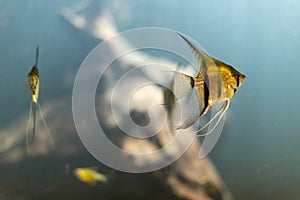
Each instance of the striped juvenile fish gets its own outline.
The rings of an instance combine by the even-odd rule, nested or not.
[[[196,59],[200,69],[198,74],[195,78],[178,72],[175,73],[172,85],[172,89],[176,96],[177,100],[181,98],[193,90],[195,90],[199,96],[199,103],[198,114],[197,114],[184,120],[181,125],[173,127],[176,129],[184,129],[193,125],[197,120],[203,116],[214,106],[220,103],[225,102],[218,112],[213,116],[211,120],[197,131],[198,133],[218,118],[218,119],[214,127],[208,132],[200,136],[206,135],[213,131],[224,115],[230,104],[230,100],[241,85],[245,79],[245,75],[242,74],[229,65],[211,57],[206,53],[197,47],[189,40],[180,34],[179,35],[186,43],[192,51]],[[175,97],[171,98],[169,93],[167,98],[165,98],[165,104],[169,105],[167,109],[169,114],[173,108],[169,106],[174,105]],[[172,116],[168,115],[169,121],[171,121]]]
[[[39,96],[40,81],[39,76],[38,66],[39,52],[39,46],[37,46],[36,51],[36,58],[35,63],[28,75],[29,84],[31,91],[31,101],[28,120],[26,134],[26,142],[27,152],[29,152],[29,145],[33,144],[36,132],[37,118],[37,111],[39,111],[41,119],[46,129],[46,131],[50,140],[51,145],[54,150],[54,144],[49,130],[45,120],[44,119],[38,100]],[[32,129],[30,132],[30,126],[32,120]]]

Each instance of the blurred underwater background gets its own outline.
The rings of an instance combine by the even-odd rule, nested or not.
[[[299,101],[300,75],[300,28],[298,24],[300,16],[300,2],[296,0],[277,1],[265,0],[186,1],[172,0],[161,1],[105,0],[56,0],[48,1],[26,0],[0,0],[0,89],[1,93],[0,118],[0,200],[43,199],[215,199],[273,199],[300,199],[299,180],[300,158],[299,154],[300,130],[298,124],[300,117]],[[125,30],[145,27],[159,27],[173,29],[189,36],[201,44],[210,55],[231,65],[247,76],[243,84],[232,99],[227,114],[223,131],[216,145],[205,159],[198,159],[199,144],[196,140],[181,158],[169,166],[157,171],[140,174],[132,174],[118,171],[110,168],[101,163],[88,152],[77,134],[72,115],[72,91],[76,74],[87,55],[101,42]],[[125,149],[135,152],[148,152],[157,148],[152,141],[138,141],[128,137],[120,137],[120,131],[112,119],[109,96],[112,90],[111,83],[116,81],[126,71],[151,57],[159,59],[166,63],[175,63],[160,57],[159,52],[146,51],[139,53],[133,53],[113,63],[99,84],[106,87],[98,87],[95,104],[99,121],[104,126],[109,138]],[[25,140],[28,112],[31,99],[27,76],[34,63],[36,45],[40,46],[39,70],[41,83],[40,100],[41,108],[53,138],[56,149],[52,150],[43,126],[38,120],[35,143],[31,155],[27,155]],[[146,112],[150,101],[161,103],[162,93],[158,87],[150,86],[141,92],[132,108],[132,115],[143,124],[148,120]],[[72,172],[75,168],[96,167],[98,172],[106,175],[108,181],[92,186],[77,179]],[[108,52],[117,54],[119,50],[129,45],[124,37],[118,45],[112,44]],[[162,144],[166,142],[164,137],[161,133],[157,140]],[[149,71],[144,78],[154,78]],[[125,105],[123,101],[118,101],[120,108]]]

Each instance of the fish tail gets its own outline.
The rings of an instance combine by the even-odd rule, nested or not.
[[[176,67],[176,71],[173,71],[174,75],[170,85],[171,85],[170,89],[166,88],[163,93],[164,97],[165,108],[167,112],[168,125],[169,131],[173,134],[175,129],[174,124],[174,110],[176,106],[176,102],[184,96],[191,92],[194,87],[194,78],[179,71],[180,63],[178,63]]]
[[[164,102],[164,106],[167,113],[167,117],[168,123],[169,132],[173,134],[173,112],[175,104],[175,97],[173,93],[170,89],[166,88],[165,89],[163,92]]]
[[[172,92],[174,93],[176,100],[180,99],[181,98],[190,92],[191,92],[194,86],[194,78],[185,74],[184,74],[180,72],[176,72],[174,76],[174,78],[172,86]]]
[[[31,138],[30,144],[33,144],[35,136],[36,130],[36,124],[37,126],[36,119],[37,104],[37,103],[34,102],[32,108],[33,120],[32,135],[32,140]]]
[[[53,139],[50,132],[47,124],[42,113],[39,103],[37,103],[37,107],[39,111],[41,119],[45,127],[47,135],[48,135],[52,149],[55,150],[55,147]]]
[[[29,147],[33,144],[36,128],[36,103],[35,103],[32,101],[31,100],[30,106],[28,120],[26,130],[26,145],[27,153],[30,154],[30,152]],[[31,121],[32,119],[32,129],[30,129]],[[33,131],[30,131],[31,130]]]
[[[32,105],[32,113],[33,121],[32,128],[31,137],[29,139],[29,145],[32,145],[34,141],[36,130],[36,115],[37,103],[33,102]]]
[[[38,66],[39,52],[39,44],[36,48],[36,55],[35,66]]]

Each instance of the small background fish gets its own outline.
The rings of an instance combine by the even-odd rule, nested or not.
[[[107,177],[103,174],[99,172],[98,172],[96,167],[88,167],[84,168],[77,168],[73,170],[73,173],[76,178],[83,182],[88,184],[92,186],[96,186],[98,182],[99,183],[103,183],[107,182]]]

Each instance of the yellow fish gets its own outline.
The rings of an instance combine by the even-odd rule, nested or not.
[[[39,87],[39,78],[38,65],[39,50],[39,46],[37,46],[36,51],[36,57],[35,64],[32,68],[28,75],[29,83],[32,94],[32,101],[36,104],[38,103]]]
[[[40,84],[38,66],[39,50],[39,46],[37,46],[36,51],[36,56],[35,63],[31,70],[28,74],[29,85],[31,90],[31,94],[32,100],[30,105],[30,109],[29,114],[26,133],[26,144],[28,154],[29,152],[29,143],[30,145],[33,143],[36,131],[36,115],[37,111],[39,111],[41,119],[46,129],[46,131],[50,140],[52,148],[55,149],[53,141],[49,130],[45,120],[44,119],[40,106],[38,101]],[[32,120],[32,126],[31,137],[30,135],[29,128],[31,120]]]
[[[189,127],[194,124],[197,120],[203,116],[214,106],[220,103],[225,102],[224,104],[211,120],[197,131],[198,133],[210,124],[218,117],[219,117],[214,127],[208,132],[202,135],[206,135],[214,130],[222,118],[229,106],[230,100],[241,85],[245,79],[245,75],[242,74],[229,65],[211,57],[208,54],[201,50],[185,37],[180,34],[179,35],[187,44],[192,51],[197,60],[197,64],[200,70],[196,77],[192,77],[179,72],[175,73],[172,85],[172,89],[176,96],[170,97],[169,93],[165,99],[166,104],[174,105],[174,99],[179,99],[195,89],[199,97],[199,113],[195,116],[185,119],[182,124],[173,128],[178,129],[184,129]],[[167,108],[168,114],[172,108]],[[173,116],[168,116],[169,118]]]
[[[96,171],[96,169],[91,167],[86,167],[88,168],[77,168],[73,170],[73,173],[75,177],[79,179],[79,180],[92,186],[96,186],[97,183],[102,183],[107,182],[107,177],[104,175]]]

